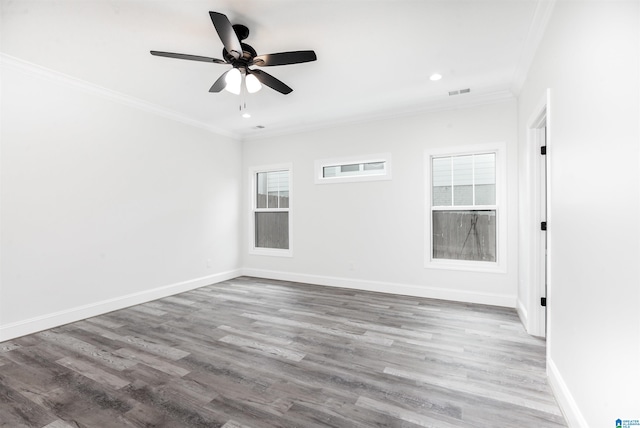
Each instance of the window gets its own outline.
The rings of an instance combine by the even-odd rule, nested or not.
[[[501,256],[504,245],[500,240],[504,234],[500,208],[502,197],[500,192],[500,179],[503,175],[499,163],[500,156],[497,148],[490,150],[478,150],[473,152],[447,153],[428,153],[425,157],[428,180],[428,196],[429,206],[427,223],[429,232],[427,266],[434,267],[492,269],[504,269]]]
[[[251,252],[257,254],[291,256],[291,165],[251,168],[251,180],[252,184],[251,191],[252,207],[251,230],[250,236],[252,237]]]
[[[355,164],[324,166],[322,172],[322,178],[353,176],[374,175],[384,175],[386,163],[385,161],[379,161],[377,162],[371,162]]]
[[[380,154],[336,159],[317,160],[315,167],[317,184],[347,182],[364,181],[387,180],[391,178],[391,158],[390,154]]]

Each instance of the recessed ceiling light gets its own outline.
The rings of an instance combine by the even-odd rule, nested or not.
[[[246,119],[250,118],[252,116],[247,112],[246,112],[242,114],[242,117]]]
[[[429,77],[431,81],[437,81],[441,79],[442,79],[442,75],[438,74],[439,73],[434,73]]]

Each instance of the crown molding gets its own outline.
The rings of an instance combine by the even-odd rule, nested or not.
[[[299,134],[344,126],[368,123],[376,121],[393,119],[420,114],[476,107],[516,99],[510,90],[496,90],[480,94],[474,93],[452,97],[425,100],[424,102],[401,107],[396,107],[383,112],[374,112],[346,118],[329,119],[312,123],[308,121],[302,125],[280,129],[256,131],[251,134],[245,134],[241,137],[243,142],[257,141],[281,136]]]
[[[515,96],[519,95],[520,91],[523,86],[532,63],[538,48],[541,42],[545,32],[553,10],[557,0],[538,0],[532,21],[524,43],[521,55],[512,78],[511,91]]]
[[[129,95],[109,89],[93,83],[44,67],[4,53],[0,53],[0,66],[5,67],[12,68],[21,72],[43,79],[77,88],[85,92],[141,110],[148,113],[152,114],[184,124],[206,130],[217,135],[232,138],[240,141],[241,135],[227,131],[193,119],[177,112]]]
[[[4,53],[0,53],[0,66],[12,68],[39,78],[62,84],[68,85],[103,98],[107,99],[165,118],[205,130],[214,134],[240,141],[248,141],[261,140],[279,136],[289,135],[349,125],[396,118],[425,113],[473,107],[505,101],[514,98],[514,94],[508,90],[490,90],[483,93],[473,93],[451,97],[426,99],[422,102],[403,106],[397,106],[384,111],[371,112],[355,116],[343,117],[312,122],[306,122],[297,126],[271,130],[257,131],[250,133],[241,133],[231,132],[193,119],[185,115],[129,95],[108,89],[99,85],[35,64]]]

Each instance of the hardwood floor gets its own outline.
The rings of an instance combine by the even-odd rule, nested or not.
[[[0,427],[222,427],[226,428],[299,427],[554,427],[567,426],[545,380],[545,342],[526,335],[514,310],[502,308],[330,288],[244,277],[45,331],[0,344]]]

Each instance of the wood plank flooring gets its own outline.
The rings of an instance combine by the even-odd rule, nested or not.
[[[527,336],[514,310],[243,277],[9,341],[0,344],[0,427],[182,427],[260,428],[265,427],[526,427],[539,428],[567,426],[545,380],[545,341]]]

